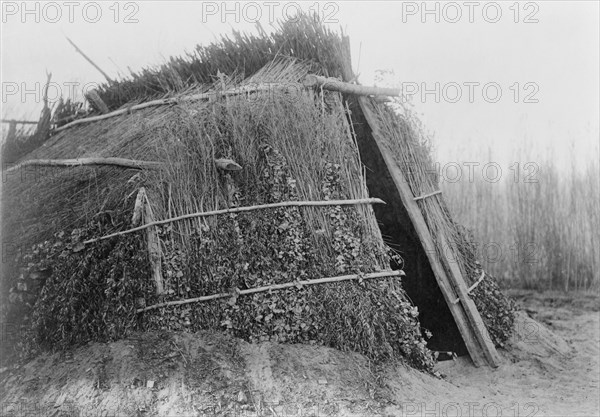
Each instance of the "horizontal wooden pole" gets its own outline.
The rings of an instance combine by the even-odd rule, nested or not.
[[[270,91],[279,89],[288,90],[295,84],[289,83],[250,83],[246,85],[223,91],[213,91],[185,96],[161,99],[154,100],[113,111],[102,115],[89,117],[75,120],[60,127],[53,130],[53,132],[59,132],[80,124],[88,123],[103,120],[146,108],[167,105],[176,104],[180,102],[188,102],[202,100],[213,100],[219,97],[225,97],[263,91]]]
[[[270,285],[244,290],[239,290],[234,293],[223,293],[182,300],[171,301],[157,304],[136,310],[139,313],[163,307],[181,305],[208,301],[216,299],[231,297],[236,295],[246,295],[268,291],[279,290],[299,286],[304,286],[359,279],[369,279],[389,277],[400,276],[406,275],[401,269],[397,271],[388,271],[364,274],[356,274],[334,277],[323,278],[311,280],[296,281],[287,283]]]
[[[187,219],[225,214],[230,214],[270,208],[309,206],[334,206],[368,204],[386,204],[383,200],[376,198],[368,198],[364,199],[342,200],[308,201],[292,201],[251,206],[194,213],[157,221],[123,231],[92,239],[82,242],[87,244],[102,240],[143,230],[149,227],[170,223]]]
[[[385,88],[357,85],[359,84],[352,84],[344,82],[334,78],[329,78],[317,75],[309,74],[303,79],[303,85],[307,87],[319,87],[328,90],[349,94],[364,96],[400,96],[402,92],[400,89],[392,88]]]
[[[38,121],[20,120],[6,119],[2,119],[2,123],[7,123],[26,124],[38,124]]]
[[[115,157],[107,157],[105,158],[89,158],[67,159],[37,159],[24,161],[8,169],[7,172],[11,172],[26,166],[51,166],[68,167],[90,165],[108,165],[139,169],[146,168],[154,169],[159,168],[164,164],[159,162],[135,160]]]
[[[92,165],[107,165],[138,169],[157,169],[163,167],[163,163],[155,161],[145,161],[114,157],[97,157],[95,158],[59,159],[45,159],[27,160],[7,169],[7,173],[14,171],[26,166],[47,166],[68,167]],[[215,164],[218,169],[230,171],[237,171],[243,168],[233,160],[220,158],[214,160]]]
[[[163,99],[155,100],[137,105],[121,109],[108,113],[102,115],[89,117],[75,120],[60,127],[53,130],[53,132],[59,132],[80,124],[88,123],[103,120],[121,115],[127,114],[134,110],[140,110],[149,107],[171,104],[176,103],[176,99],[170,98],[168,99]]]

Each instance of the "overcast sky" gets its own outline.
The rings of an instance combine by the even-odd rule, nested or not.
[[[491,146],[499,159],[504,149],[512,149],[528,139],[541,151],[551,146],[561,154],[566,144],[574,141],[578,158],[599,157],[588,148],[599,145],[599,1],[481,2],[420,2],[260,2],[240,3],[204,2],[74,2],[28,3],[25,11],[20,1],[2,3],[2,117],[37,119],[41,106],[38,93],[22,94],[24,90],[41,92],[47,69],[66,95],[70,94],[69,83],[101,82],[104,78],[67,43],[64,36],[69,36],[113,78],[144,67],[159,64],[170,56],[190,51],[197,44],[205,44],[234,29],[254,31],[254,23],[258,18],[267,31],[273,21],[293,17],[297,7],[318,12],[327,24],[344,30],[351,38],[354,66],[362,84],[372,84],[376,69],[394,70],[396,82],[413,92],[412,102],[428,129],[434,133],[439,156],[453,154],[469,141]]]

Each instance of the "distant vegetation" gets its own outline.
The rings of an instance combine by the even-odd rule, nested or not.
[[[494,169],[490,168],[488,178],[482,175],[482,167],[493,160],[494,150],[477,151],[477,146],[466,146],[480,157],[470,158],[464,153],[452,161],[462,167],[462,178],[456,182],[442,180],[444,195],[455,215],[457,220],[473,231],[480,257],[487,270],[498,278],[503,285],[533,289],[586,290],[599,288],[600,278],[600,169],[598,159],[598,148],[590,149],[587,160],[583,161],[574,152],[577,146],[573,141],[570,155],[558,155],[552,151],[544,153],[529,146],[512,152],[512,163],[502,166],[503,173],[498,182],[492,182],[495,176]],[[470,181],[465,161],[477,161],[481,164],[474,168],[474,175]],[[447,176],[454,175],[447,164],[440,167],[445,167]],[[451,160],[452,155],[442,155],[444,160]]]
[[[36,137],[34,137],[35,128],[30,125],[19,125],[17,128],[17,124],[13,123],[3,126],[0,151],[2,163],[11,163],[17,160],[22,156],[28,153],[39,146],[40,144]]]

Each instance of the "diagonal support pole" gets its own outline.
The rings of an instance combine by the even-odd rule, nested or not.
[[[437,255],[436,245],[422,213],[403,173],[387,147],[382,133],[379,128],[376,117],[369,106],[368,97],[356,97],[371,130],[376,144],[382,156],[408,214],[430,263],[439,287],[459,329],[474,365],[478,367],[486,363],[493,367],[498,367],[498,355],[485,327],[478,311],[467,293],[466,285],[457,265],[446,259],[441,260]],[[460,299],[461,303],[452,303],[456,298]]]

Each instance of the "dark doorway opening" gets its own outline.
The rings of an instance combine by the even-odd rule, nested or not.
[[[385,242],[399,253],[404,261],[404,265],[391,264],[393,269],[403,269],[407,276],[403,278],[403,287],[413,303],[419,310],[419,320],[423,330],[428,329],[433,335],[428,341],[428,348],[435,351],[451,351],[460,356],[468,353],[462,337],[440,290],[426,255],[407,212],[403,204],[374,139],[370,128],[356,99],[350,101],[351,115],[361,159],[366,168],[366,181],[370,196],[383,199],[387,205],[374,205],[374,211]]]

